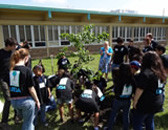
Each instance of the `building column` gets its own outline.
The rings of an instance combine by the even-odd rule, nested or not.
[[[49,44],[48,31],[47,25],[45,25],[45,35],[46,33],[45,37],[46,41],[46,45],[47,57],[51,56],[50,55],[49,48]]]
[[[3,32],[2,25],[0,25],[0,48],[3,48],[4,47],[4,43]]]
[[[112,46],[112,33],[113,29],[112,31],[112,25],[109,25],[109,45]]]

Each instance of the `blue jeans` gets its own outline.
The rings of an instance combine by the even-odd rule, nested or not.
[[[121,65],[119,64],[115,64],[113,63],[111,67],[113,71],[114,68],[117,68]]]
[[[145,114],[141,112],[137,111],[139,110],[134,110],[133,113],[133,129],[136,130],[142,130],[142,128],[143,122],[146,128],[146,130],[154,130],[155,129],[154,126],[154,114],[150,113]]]
[[[56,102],[54,97],[53,94],[50,98],[50,100],[47,104],[45,108],[45,111],[48,112],[50,110],[55,110],[56,108]]]
[[[45,123],[46,121],[45,110],[46,104],[42,104],[40,107],[40,111],[37,112],[40,112],[40,119],[42,123]],[[38,120],[38,115],[37,113],[34,123],[35,121],[35,125],[37,125],[37,120],[38,122],[37,118]]]
[[[129,128],[129,114],[131,101],[129,99],[127,100],[122,100],[114,99],[114,100],[111,113],[110,116],[109,122],[108,125],[108,130],[111,130],[113,127],[116,117],[116,116],[118,112],[118,111],[122,109],[123,111],[123,130],[128,130]]]
[[[109,64],[111,59],[100,59],[99,66],[99,70],[101,70],[103,74],[104,73],[108,73],[110,70],[111,65],[110,67]]]
[[[34,100],[30,97],[31,98],[27,98],[21,99],[11,100],[12,107],[13,106],[16,110],[18,115],[22,117],[23,119],[23,121],[22,130],[34,130],[35,128],[34,129],[34,125],[33,123],[35,118],[35,114],[36,106]]]

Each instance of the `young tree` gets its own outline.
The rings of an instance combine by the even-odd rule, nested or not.
[[[87,44],[91,44],[91,43],[95,42],[99,43],[104,41],[108,39],[109,35],[108,33],[104,32],[96,37],[94,33],[91,33],[91,30],[95,27],[92,25],[85,25],[84,27],[83,25],[82,31],[76,34],[74,33],[68,34],[70,33],[63,33],[59,36],[62,38],[68,38],[68,39],[76,49],[76,51],[72,53],[74,55],[78,57],[78,59],[75,64],[76,64],[76,66],[72,68],[72,73],[76,73],[74,74],[74,78],[77,72],[78,73],[80,69],[83,69],[90,73],[89,74],[89,75],[93,73],[92,72],[88,67],[84,67],[82,66],[90,61],[94,60],[93,56],[92,58],[89,51],[86,47],[85,45]],[[63,49],[61,53],[59,53],[60,56],[62,52],[64,55],[68,49]],[[87,76],[90,78],[93,76]]]

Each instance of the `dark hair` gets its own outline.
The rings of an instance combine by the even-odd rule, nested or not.
[[[165,47],[161,45],[157,45],[155,49],[159,50],[157,51],[163,51],[161,52],[165,53],[166,49]]]
[[[135,56],[134,54],[131,60],[131,61],[135,60],[141,63],[142,61],[142,59],[143,55],[135,54]]]
[[[157,53],[153,51],[150,51],[144,54],[146,55],[143,56],[142,63],[142,71],[146,69],[149,69],[153,71],[157,77],[163,81],[163,82],[166,81],[167,76],[165,71],[161,60]]]
[[[31,47],[31,45],[27,42],[29,41],[24,41],[24,43],[23,41],[24,45],[25,46],[21,47],[29,50]]]
[[[42,67],[40,65],[36,65],[33,67],[33,71],[38,70],[42,72]]]
[[[5,40],[5,47],[9,46],[18,45],[18,42],[14,39],[16,38],[9,38]]]
[[[115,82],[124,82],[128,84],[131,83],[133,78],[133,74],[131,72],[131,68],[130,64],[122,63],[119,68],[118,75],[117,79],[119,79]]]
[[[123,38],[122,37],[118,37],[117,39],[117,43],[123,43]]]

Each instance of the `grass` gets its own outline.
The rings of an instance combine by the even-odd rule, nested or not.
[[[71,124],[69,119],[67,106],[66,108],[65,106],[65,116],[66,122],[64,123],[60,123],[59,120],[59,114],[58,110],[47,113],[47,118],[49,125],[47,128],[44,128],[40,121],[36,129],[39,130],[71,130],[69,129],[76,130],[92,130],[93,128],[93,124],[92,120],[89,120],[89,121],[82,124],[77,123]],[[168,86],[167,84],[165,89],[166,91],[166,95],[164,107],[164,112],[159,113],[155,115],[155,124],[156,130],[168,130],[168,125],[167,121],[168,117],[168,106],[167,101],[168,103],[168,98],[167,94],[168,92],[167,88]],[[97,54],[92,56],[96,59],[95,60],[90,62],[91,63],[84,65],[89,67],[96,72],[98,69],[99,60],[100,56]],[[12,130],[17,130],[21,129],[21,124],[19,125],[15,125],[13,119],[14,114],[12,106],[10,109],[9,124],[10,125]],[[43,59],[43,63],[45,67],[46,70],[45,75],[52,75],[51,59]],[[118,118],[118,122],[120,122],[116,124],[116,130],[118,130],[122,129],[121,124],[120,118]],[[56,73],[57,69],[57,59],[54,59],[53,61],[54,69],[54,73]],[[77,58],[75,57],[68,57],[68,58],[72,64],[74,63]],[[39,60],[33,60],[32,62],[33,66],[37,64]],[[108,87],[112,85],[112,81],[109,81],[108,83]],[[0,94],[0,99],[2,99],[3,101],[2,95],[2,91]],[[110,102],[109,104],[104,104],[110,106],[111,104],[111,98],[110,100],[109,98]],[[108,78],[111,79],[111,75],[109,72]],[[55,97],[55,90],[53,90],[53,94]],[[110,113],[106,113],[106,116],[110,115],[108,114]],[[1,117],[3,115],[0,115],[0,119]]]

